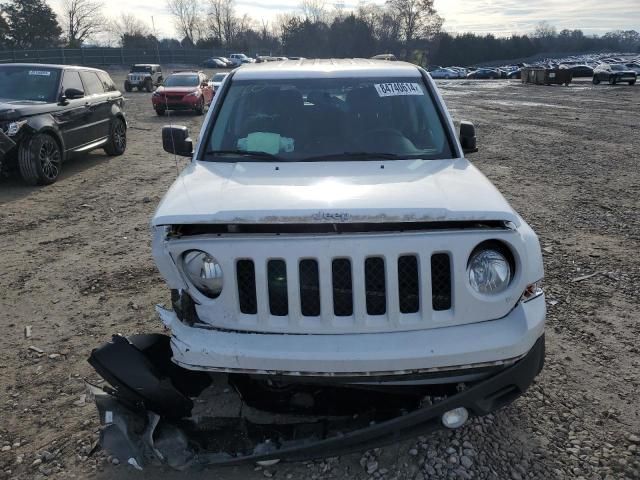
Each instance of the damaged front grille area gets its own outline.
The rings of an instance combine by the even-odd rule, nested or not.
[[[395,292],[390,292],[387,285],[386,258],[379,256],[366,258],[362,266],[355,267],[349,258],[334,258],[331,263],[331,290],[333,314],[337,317],[349,317],[354,315],[354,295],[361,295],[365,297],[366,313],[371,316],[378,316],[387,314],[387,297]],[[399,314],[412,314],[420,311],[420,269],[417,255],[402,255],[397,260],[397,293],[399,301]],[[321,286],[318,259],[299,259],[298,264],[300,313],[305,317],[317,317],[321,315]],[[272,259],[267,262],[266,283],[268,290],[269,313],[274,316],[288,316],[291,308],[288,294],[289,282],[287,275],[287,261],[283,259]],[[431,277],[432,305],[434,311],[448,310],[452,307],[451,296],[451,275],[450,256],[445,253],[431,255]],[[256,282],[260,281],[256,276],[255,263],[251,260],[243,259],[236,262],[236,276],[240,311],[244,314],[257,314]],[[354,268],[364,268],[364,291],[354,291]]]

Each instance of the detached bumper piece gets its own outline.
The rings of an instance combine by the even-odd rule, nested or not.
[[[170,338],[164,335],[139,335],[127,338],[115,335],[112,341],[93,351],[88,361],[111,386],[103,388],[87,385],[97,405],[102,426],[100,445],[121,461],[139,469],[155,463],[165,464],[176,469],[275,460],[298,461],[359,451],[413,437],[441,427],[443,413],[462,407],[475,415],[484,415],[506,405],[525,392],[542,368],[544,360],[544,336],[540,338],[526,356],[508,367],[498,367],[476,376],[461,373],[458,379],[452,372],[444,372],[441,384],[431,377],[428,382],[388,382],[346,383],[325,378],[308,379],[260,375],[210,374],[182,369],[171,362]]]

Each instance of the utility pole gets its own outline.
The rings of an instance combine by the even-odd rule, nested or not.
[[[160,59],[159,42],[159,41],[155,27],[154,17],[152,16],[151,16],[153,32],[153,34],[156,40],[156,41],[157,63],[160,64],[161,63]]]

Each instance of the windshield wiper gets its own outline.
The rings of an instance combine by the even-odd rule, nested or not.
[[[334,153],[303,158],[299,161],[317,161],[333,159],[358,160],[394,159],[403,159],[407,157],[396,154],[385,152],[345,152],[339,153]]]
[[[233,150],[210,150],[206,152],[206,155],[217,156],[239,156],[251,158],[255,158],[268,159],[278,161],[283,161],[283,159],[273,154],[261,151],[255,151]]]

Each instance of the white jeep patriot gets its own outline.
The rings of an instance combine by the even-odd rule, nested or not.
[[[307,436],[280,431],[276,434],[251,436],[243,448],[195,444],[188,459],[174,462],[232,463],[237,461],[313,457],[393,441],[441,424],[452,429],[463,425],[470,414],[483,415],[506,404],[524,392],[543,367],[545,304],[541,283],[544,271],[537,235],[464,155],[476,151],[475,128],[462,121],[458,139],[451,119],[433,81],[423,69],[407,63],[366,60],[304,60],[243,66],[225,78],[204,122],[195,151],[185,127],[164,127],[163,142],[166,151],[194,158],[170,188],[153,217],[153,253],[158,267],[172,292],[172,309],[157,308],[170,335],[119,338],[95,351],[90,361],[117,389],[105,401],[113,402],[137,391],[136,402],[165,421],[193,416],[191,400],[213,379],[224,376],[248,405],[264,412],[322,417],[322,422],[358,417],[361,423],[334,426]],[[173,391],[161,393],[129,377],[131,366],[142,362],[158,368],[151,377]],[[130,358],[119,367],[109,352]],[[148,352],[162,343],[162,361]],[[133,452],[136,463],[143,463],[141,452]],[[274,421],[270,428],[281,428],[282,421]]]

